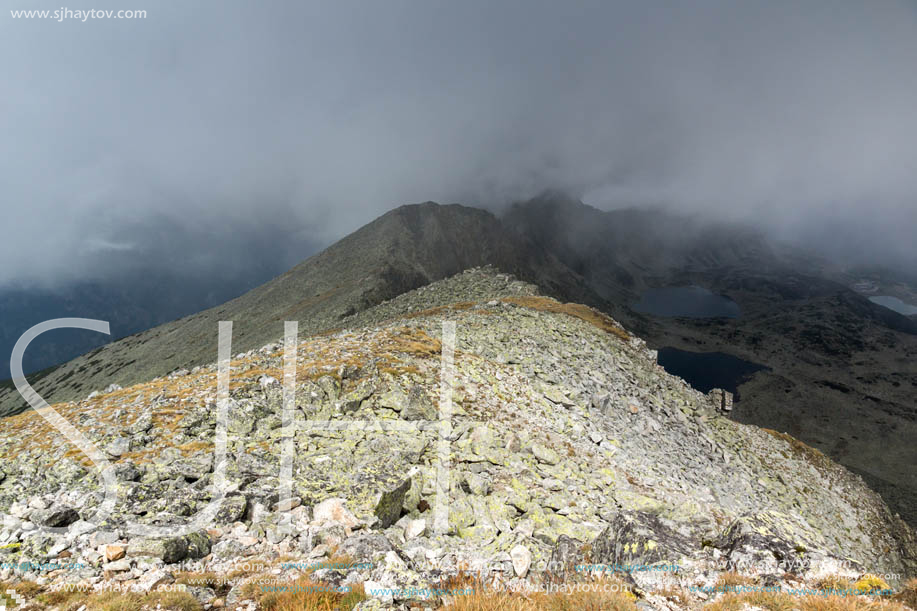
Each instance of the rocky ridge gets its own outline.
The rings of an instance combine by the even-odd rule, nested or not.
[[[728,420],[720,410],[722,395],[704,396],[656,366],[655,353],[609,318],[589,308],[541,297],[535,287],[490,269],[474,269],[401,296],[343,320],[339,330],[305,338],[298,347],[295,427],[283,427],[283,345],[275,342],[232,359],[227,454],[224,464],[215,462],[216,365],[194,367],[124,389],[115,387],[86,399],[54,406],[110,456],[118,482],[118,501],[111,517],[97,530],[85,521],[102,502],[101,481],[82,456],[32,411],[7,419],[1,435],[0,548],[8,564],[33,563],[25,569],[2,568],[0,579],[32,581],[44,588],[67,582],[98,589],[116,583],[146,591],[181,580],[182,571],[231,575],[241,562],[280,583],[291,583],[311,564],[349,558],[347,568],[319,568],[310,578],[328,584],[400,589],[401,593],[370,596],[361,609],[441,602],[420,592],[467,568],[503,584],[536,584],[554,574],[576,579],[592,567],[677,565],[680,570],[625,572],[626,585],[652,609],[701,605],[703,593],[677,605],[658,592],[663,587],[712,586],[724,571],[737,571],[766,583],[803,583],[837,573],[854,579],[868,572],[905,577],[917,573],[915,534],[856,476],[789,436]],[[183,524],[214,497],[217,469],[226,469],[226,497],[208,531],[157,539],[130,534],[129,522],[162,526]],[[443,321],[455,321],[456,333],[452,418],[444,430],[438,421]],[[255,608],[258,592],[237,582],[188,587],[204,607]],[[292,502],[279,503],[280,448],[288,436],[294,443]],[[448,526],[441,532],[434,521],[438,486],[448,494]],[[449,442],[448,485],[445,489],[438,452],[443,438]],[[342,431],[306,423],[357,421]],[[47,570],[36,565],[64,560],[80,567]],[[42,525],[63,528],[62,534],[43,532]]]

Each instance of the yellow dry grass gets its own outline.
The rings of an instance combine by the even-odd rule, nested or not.
[[[477,305],[477,302],[459,302],[455,303],[417,311],[398,316],[395,318],[405,320],[433,316],[464,311],[468,310]]]
[[[243,595],[255,599],[259,609],[266,611],[330,611],[349,610],[367,598],[361,583],[337,589],[311,580],[307,575],[293,582],[281,585],[264,585],[255,582],[263,581],[271,582],[267,575],[265,579],[256,579],[243,586]]]
[[[624,341],[628,341],[632,338],[619,324],[610,317],[599,311],[581,304],[569,303],[561,303],[551,298],[531,296],[533,297],[507,297],[501,301],[539,311],[564,314],[584,321]]]
[[[453,591],[453,595],[445,596],[440,610],[459,611],[634,611],[636,598],[623,583],[613,577],[601,577],[574,584],[565,584],[572,589],[555,592],[523,592],[491,587],[480,579],[461,571],[457,575],[449,577],[438,584],[437,589],[444,591]]]
[[[762,428],[763,431],[776,438],[787,442],[796,454],[814,466],[823,469],[831,468],[833,464],[830,459],[818,450],[787,434],[766,428]]]
[[[751,592],[736,594],[726,594],[704,607],[704,611],[742,611],[750,606],[770,611],[907,611],[906,607],[896,602],[875,598],[852,596],[794,596],[786,593],[768,592]]]
[[[730,571],[721,574],[716,583],[717,586],[730,586],[749,585],[754,583],[754,580],[746,576],[740,574],[736,572]]]
[[[3,592],[11,588],[28,600],[25,608],[53,608],[69,611],[81,609],[85,611],[134,611],[142,609],[158,609],[164,611],[201,611],[203,606],[190,594],[183,591],[156,591],[144,594],[133,592],[95,592],[78,588],[50,590],[29,581],[23,581],[15,584],[0,584]],[[3,600],[8,604],[15,604],[7,594]]]
[[[905,605],[913,609],[917,610],[917,578],[911,578],[903,584],[901,589],[893,598],[894,601]]]

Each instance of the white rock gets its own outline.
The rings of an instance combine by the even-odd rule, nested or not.
[[[83,520],[78,520],[69,526],[67,536],[72,539],[93,531],[97,527],[93,524]]]
[[[529,519],[522,519],[516,526],[513,532],[522,536],[526,538],[530,537],[534,534],[535,525],[533,521]]]
[[[406,569],[406,565],[404,562],[395,551],[390,551],[386,553],[384,558],[386,567],[391,569],[402,570]]]
[[[119,540],[120,537],[117,531],[99,530],[90,535],[90,544],[94,547],[103,546],[107,544],[112,544]]]
[[[106,446],[105,450],[110,456],[119,457],[129,452],[131,447],[131,439],[127,437],[117,437]]]
[[[27,517],[31,513],[27,505],[23,503],[17,502],[11,505],[9,510],[11,516],[18,519]]]
[[[324,501],[315,506],[313,512],[313,523],[321,525],[340,524],[349,528],[353,528],[361,523],[345,506],[345,500],[340,498],[332,498]]]
[[[320,544],[315,547],[309,552],[309,559],[324,557],[330,553],[330,547],[325,544]]]
[[[120,572],[129,571],[131,567],[130,561],[126,559],[114,561],[103,565],[103,570],[107,571],[116,572]]]
[[[365,595],[381,600],[383,604],[391,605],[394,601],[394,598],[391,589],[385,587],[385,585],[380,582],[370,581],[366,581],[363,583]]]
[[[21,520],[15,516],[9,515],[5,515],[2,522],[4,527],[10,530],[14,530],[21,525]]]
[[[532,555],[530,551],[525,547],[521,545],[516,545],[510,552],[513,568],[517,577],[525,577],[531,565]]]
[[[409,540],[424,534],[426,530],[426,520],[422,518],[414,520],[410,520],[406,525],[405,532],[405,538]]]
[[[137,589],[143,592],[149,592],[161,584],[170,579],[170,574],[161,569],[154,569],[146,574],[137,581]]]
[[[279,501],[274,505],[273,510],[275,512],[285,512],[297,508],[301,505],[302,501],[300,497],[295,496],[285,500]]]

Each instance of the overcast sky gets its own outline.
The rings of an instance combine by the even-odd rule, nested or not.
[[[146,9],[145,20],[13,20],[8,9],[61,9],[50,0],[11,0],[0,14],[0,196],[4,223],[0,251],[0,284],[32,278],[61,282],[160,256],[166,265],[210,265],[224,255],[297,258],[400,204],[429,200],[496,205],[552,187],[568,189],[601,208],[654,204],[745,219],[784,236],[821,236],[825,247],[837,247],[840,235],[868,236],[882,257],[917,257],[917,15],[916,3],[876,0],[671,2],[399,1],[172,2],[95,0],[77,8]]]

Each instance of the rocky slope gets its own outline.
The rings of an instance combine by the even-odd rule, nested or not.
[[[838,275],[810,257],[774,248],[753,231],[725,224],[713,225],[660,212],[628,210],[603,212],[553,192],[514,207],[501,218],[482,210],[455,205],[420,204],[395,209],[270,282],[228,303],[110,344],[50,371],[32,376],[36,389],[50,401],[72,401],[114,383],[125,386],[212,361],[217,348],[213,329],[219,320],[235,320],[234,341],[239,351],[260,347],[275,338],[282,320],[298,320],[303,334],[336,328],[383,301],[472,267],[489,264],[534,284],[547,295],[600,308],[657,348],[667,346],[690,352],[723,352],[766,367],[741,385],[733,419],[789,432],[860,474],[912,525],[917,524],[917,447],[912,441],[917,435],[917,324],[873,303],[837,281]],[[636,313],[630,308],[646,287],[679,286],[701,285],[738,303],[743,315],[736,319],[660,318]],[[12,386],[0,384],[0,414],[18,413],[26,404]]]
[[[492,584],[533,588],[551,580],[584,578],[585,566],[609,568],[647,609],[697,608],[712,595],[690,589],[714,587],[725,571],[738,571],[757,583],[799,587],[835,574],[855,580],[867,572],[886,574],[893,586],[917,572],[917,542],[913,533],[860,478],[786,435],[731,421],[720,412],[725,397],[701,395],[656,365],[654,352],[611,319],[590,308],[541,297],[537,288],[491,269],[477,269],[400,296],[343,321],[340,330],[302,338],[298,350],[295,410],[283,414],[283,346],[276,342],[237,355],[232,361],[226,456],[217,453],[216,365],[198,367],[55,407],[110,456],[117,483],[117,504],[99,530],[86,523],[103,500],[101,479],[79,453],[31,411],[6,419],[1,435],[0,548],[5,555],[2,579],[38,583],[29,591],[38,605],[65,582],[100,589],[118,586],[146,591],[177,582],[205,606],[268,607],[265,588],[287,587],[307,573],[311,583],[364,590],[359,608],[391,608],[452,602],[423,589],[455,581],[461,566]],[[206,532],[153,539],[131,524],[179,527],[222,491],[226,495]],[[454,376],[449,423],[439,421],[444,321],[455,323]],[[282,503],[279,495],[282,444],[292,438],[292,502]],[[20,564],[63,561],[75,565],[45,571]],[[613,567],[651,566],[659,569],[616,571]],[[445,498],[448,520],[436,519]],[[292,415],[299,425],[283,426]]]
[[[487,211],[456,205],[427,203],[396,208],[273,280],[237,298],[210,309],[113,342],[44,373],[34,387],[50,402],[76,399],[113,383],[128,385],[213,360],[217,345],[213,329],[219,320],[235,320],[234,345],[245,350],[262,346],[277,336],[277,325],[286,320],[298,320],[303,333],[311,333],[339,326],[343,318],[365,310],[385,300],[475,266],[493,265],[504,271],[538,284],[547,294],[597,306],[603,301],[574,273],[550,255],[534,247],[528,240],[505,231],[500,221]],[[0,387],[0,415],[22,412],[27,406],[12,386]]]
[[[685,218],[660,211],[636,210],[601,211],[559,194],[549,193],[509,209],[503,223],[530,239],[584,277],[587,284],[608,301],[605,311],[642,336],[653,348],[671,347],[690,352],[723,352],[766,367],[738,388],[740,398],[731,417],[747,423],[766,426],[790,433],[862,475],[911,525],[917,525],[917,455],[917,332],[915,321],[870,302],[851,288],[855,278],[838,272],[836,266],[808,253],[769,244],[762,235],[744,227]],[[647,288],[698,285],[731,299],[741,307],[742,317],[730,319],[665,318],[640,314],[631,309]]]

